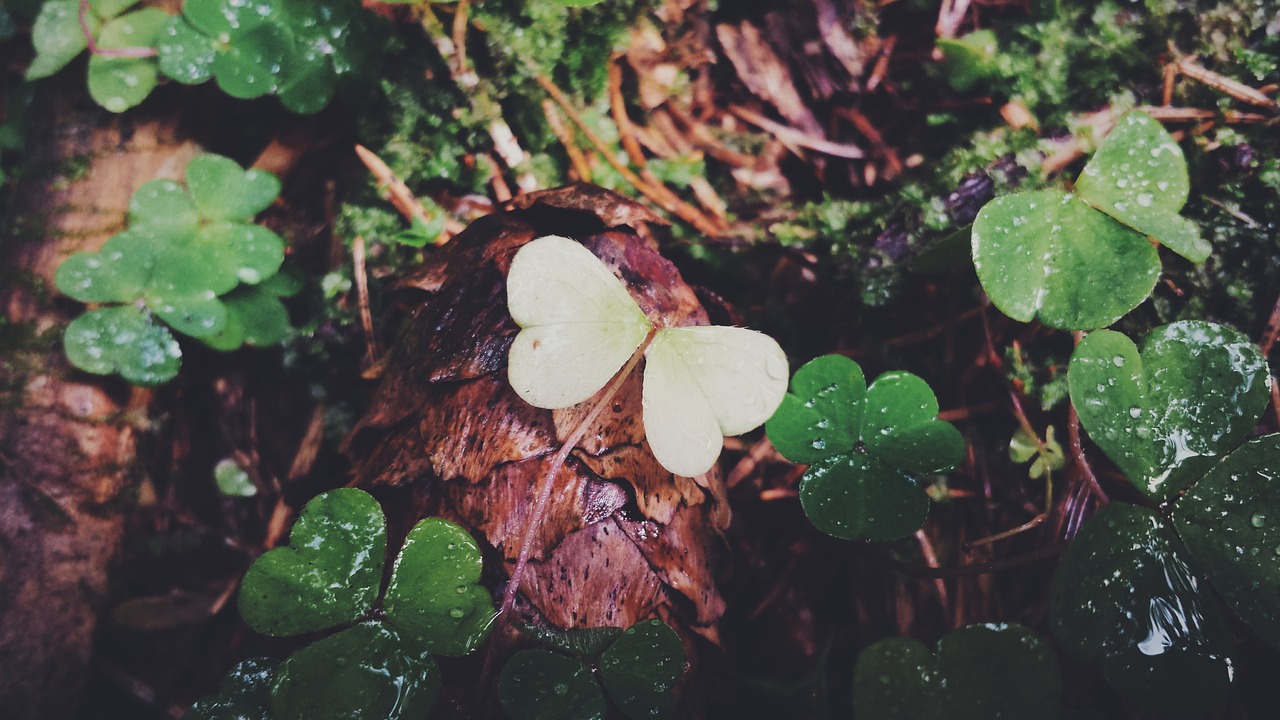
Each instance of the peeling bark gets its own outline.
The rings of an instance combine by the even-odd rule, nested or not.
[[[123,507],[133,478],[138,437],[147,422],[152,394],[119,381],[86,375],[68,366],[61,346],[61,330],[83,308],[58,297],[52,281],[58,264],[73,252],[98,249],[107,238],[124,226],[128,201],[137,185],[156,176],[177,177],[195,150],[174,135],[172,117],[112,116],[89,104],[83,93],[62,92],[52,86],[29,116],[53,119],[47,126],[32,128],[25,171],[11,208],[15,219],[0,246],[0,306],[4,313],[0,370],[0,679],[0,705],[7,720],[58,720],[75,712],[90,660],[94,627],[107,592],[109,569],[123,538]]]

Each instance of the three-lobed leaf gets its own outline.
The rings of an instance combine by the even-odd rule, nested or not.
[[[867,388],[860,366],[844,356],[830,355],[815,359],[798,370],[777,412],[766,424],[767,435],[781,453],[790,460],[810,464],[800,484],[800,501],[811,521],[822,531],[840,538],[885,540],[905,536],[919,529],[928,513],[928,496],[911,473],[937,473],[953,468],[963,459],[964,440],[951,424],[939,420],[937,399],[924,380],[905,372],[885,373]]]
[[[1121,333],[1103,330],[1089,334],[1078,346],[1070,361],[1068,377],[1072,401],[1090,438],[1120,467],[1134,484],[1154,499],[1163,501],[1203,475],[1218,458],[1236,446],[1252,428],[1268,400],[1270,383],[1266,360],[1249,339],[1231,328],[1203,321],[1181,321],[1153,329],[1140,354],[1136,345]]]

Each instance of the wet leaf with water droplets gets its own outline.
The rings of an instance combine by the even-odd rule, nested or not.
[[[860,366],[844,356],[829,355],[813,360],[797,371],[781,406],[765,426],[769,437],[782,454],[794,462],[811,463],[800,484],[800,499],[807,515],[818,528],[838,538],[887,540],[911,534],[921,526],[928,512],[928,497],[911,473],[934,473],[952,469],[963,459],[964,439],[952,425],[937,419],[939,407],[932,391],[923,380],[905,371],[885,373],[867,388]]]
[[[219,155],[205,154],[192,159],[186,170],[186,180],[196,204],[205,218],[230,222],[247,222],[270,205],[279,194],[281,186],[277,177],[267,171],[252,169],[246,170],[233,160]]]
[[[64,348],[71,363],[81,369],[94,374],[106,374],[117,373],[133,384],[144,386],[153,386],[167,381],[176,375],[180,365],[181,348],[167,329],[154,323],[149,314],[132,305],[103,308],[91,311],[75,319],[68,325],[64,334]]]
[[[977,275],[993,304],[1008,316],[1026,323],[1036,319],[1052,327],[1068,330],[1090,330],[1110,324],[1140,304],[1152,291],[1161,268],[1157,252],[1143,235],[1123,225],[1071,195],[1056,189],[1001,196],[983,206],[972,227],[972,253]]]
[[[301,650],[283,662],[276,671],[277,679],[271,695],[270,706],[274,720],[414,720],[427,717],[435,704],[440,690],[440,671],[431,656],[405,642],[394,630],[380,623],[362,623],[323,639]]]
[[[1179,214],[1189,197],[1189,182],[1186,161],[1176,141],[1159,123],[1140,111],[1131,111],[1119,120],[1086,166],[1074,187],[1082,200],[1141,233],[1152,236],[1175,252],[1193,262],[1202,263],[1212,251],[1208,241],[1202,238],[1196,225]]]
[[[1082,662],[1101,662],[1104,675],[1127,698],[1159,715],[1200,715],[1220,705],[1230,690],[1233,674],[1233,638],[1217,603],[1188,564],[1187,553],[1168,523],[1154,511],[1113,501],[1088,521],[1064,554],[1053,582],[1050,600],[1050,625],[1061,649]]]
[[[196,29],[182,16],[174,16],[161,32],[157,42],[158,64],[160,71],[168,77],[180,83],[193,85],[205,82],[213,77],[213,66],[217,53],[217,49],[213,39]]]
[[[402,631],[407,638],[433,653],[443,655],[463,655],[474,651],[487,636],[495,614],[492,599],[487,589],[478,584],[484,562],[476,541],[458,525],[440,518],[429,518],[419,522],[409,533],[394,566],[384,602],[387,620]]]
[[[145,233],[130,229],[118,234],[109,239],[98,253],[77,253],[60,264],[55,274],[55,284],[61,292],[83,302],[103,303],[110,302],[129,302],[138,298],[148,284],[155,261],[156,241]]]
[[[216,694],[196,701],[184,716],[184,720],[270,720],[271,716],[268,707],[272,687],[279,661],[266,657],[246,659],[238,663],[224,678]]]
[[[668,626],[657,620],[650,620],[631,626],[602,654],[599,665],[600,676],[610,697],[624,715],[633,720],[670,717],[674,714],[675,699],[671,691],[683,674],[685,655],[679,636]]]
[[[514,720],[604,720],[606,709],[603,692],[587,667],[578,660],[544,650],[524,650],[515,654],[503,668],[498,685],[498,697],[503,710]]]
[[[1280,594],[1280,497],[1277,480],[1280,476],[1280,435],[1269,435],[1247,443],[1227,456],[1177,502],[1173,515],[1173,522],[1193,558],[1239,617],[1265,641],[1280,649],[1280,609],[1275,600]]]
[[[1265,406],[1269,392],[1268,373],[1264,357],[1246,337],[1231,328],[1202,321],[1183,321],[1155,328],[1145,341],[1141,356],[1133,342],[1119,332],[1097,331],[1084,338],[1071,358],[1068,375],[1071,399],[1090,438],[1125,472],[1132,482],[1153,498],[1162,501],[1197,479],[1249,432]]]
[[[317,496],[304,507],[290,534],[289,543],[260,556],[245,575],[239,597],[239,607],[244,620],[259,633],[278,636],[292,635],[323,629],[358,619],[371,608],[380,587],[386,551],[386,533],[383,513],[377,501],[363,490],[341,488]]]
[[[121,113],[141,103],[155,87],[157,81],[158,63],[155,57],[113,57],[95,53],[89,60],[88,75],[88,87],[90,94],[97,103],[112,112]],[[97,39],[97,46],[106,50],[153,47],[170,18],[168,14],[156,8],[147,8],[115,18],[103,28]]]
[[[860,715],[885,720],[987,720],[1055,717],[1061,705],[1061,679],[1054,652],[1042,638],[1021,625],[971,625],[954,630],[939,641],[936,656],[920,642],[904,638],[886,638],[867,648],[859,656],[854,674],[854,705]]]

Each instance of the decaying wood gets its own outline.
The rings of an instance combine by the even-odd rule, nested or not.
[[[0,714],[8,720],[65,718],[75,711],[85,677],[98,613],[107,597],[109,568],[119,549],[123,531],[124,494],[133,478],[138,437],[147,420],[151,393],[80,373],[67,365],[60,342],[61,328],[82,309],[76,304],[57,299],[52,277],[59,263],[72,252],[96,249],[124,225],[128,200],[140,182],[158,176],[177,177],[195,150],[174,136],[169,118],[112,116],[98,108],[73,106],[75,94],[48,87],[44,106],[32,115],[55,119],[45,127],[33,128],[26,154],[28,172],[18,187],[13,206],[28,223],[8,229],[2,242],[0,306],[8,323],[0,372],[0,622]]]
[[[530,240],[549,233],[578,238],[622,278],[647,316],[664,325],[706,324],[706,313],[674,267],[633,229],[658,219],[642,206],[597,187],[579,185],[519,197],[498,213],[475,222],[405,285],[432,293],[410,317],[388,359],[380,390],[348,442],[359,486],[395,499],[388,510],[393,525],[402,531],[423,515],[439,515],[457,521],[478,537],[509,575],[517,557],[536,488],[551,458],[590,404],[554,412],[532,408],[519,399],[506,381],[506,352],[518,329],[507,313],[504,280],[514,252]],[[559,627],[626,626],[655,615],[714,640],[723,604],[713,579],[713,557],[728,515],[718,471],[697,479],[677,478],[659,466],[645,443],[641,421],[640,375],[629,378],[565,463],[523,582],[525,604],[536,621]]]

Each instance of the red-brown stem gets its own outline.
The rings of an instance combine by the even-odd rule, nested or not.
[[[636,367],[656,333],[656,329],[650,331],[627,362],[614,377],[612,381],[590,412],[583,418],[564,442],[555,456],[541,482],[535,503],[525,530],[516,564],[508,582],[499,611],[499,617],[505,617],[512,606],[533,547],[537,530],[551,496],[555,478],[567,460],[570,453],[577,445],[590,426],[597,418]]]
[[[139,58],[154,57],[158,55],[156,48],[144,47],[106,49],[98,47],[89,26],[88,19],[90,11],[90,0],[80,0],[79,9],[79,19],[80,27],[88,49],[92,54],[110,58]]]

